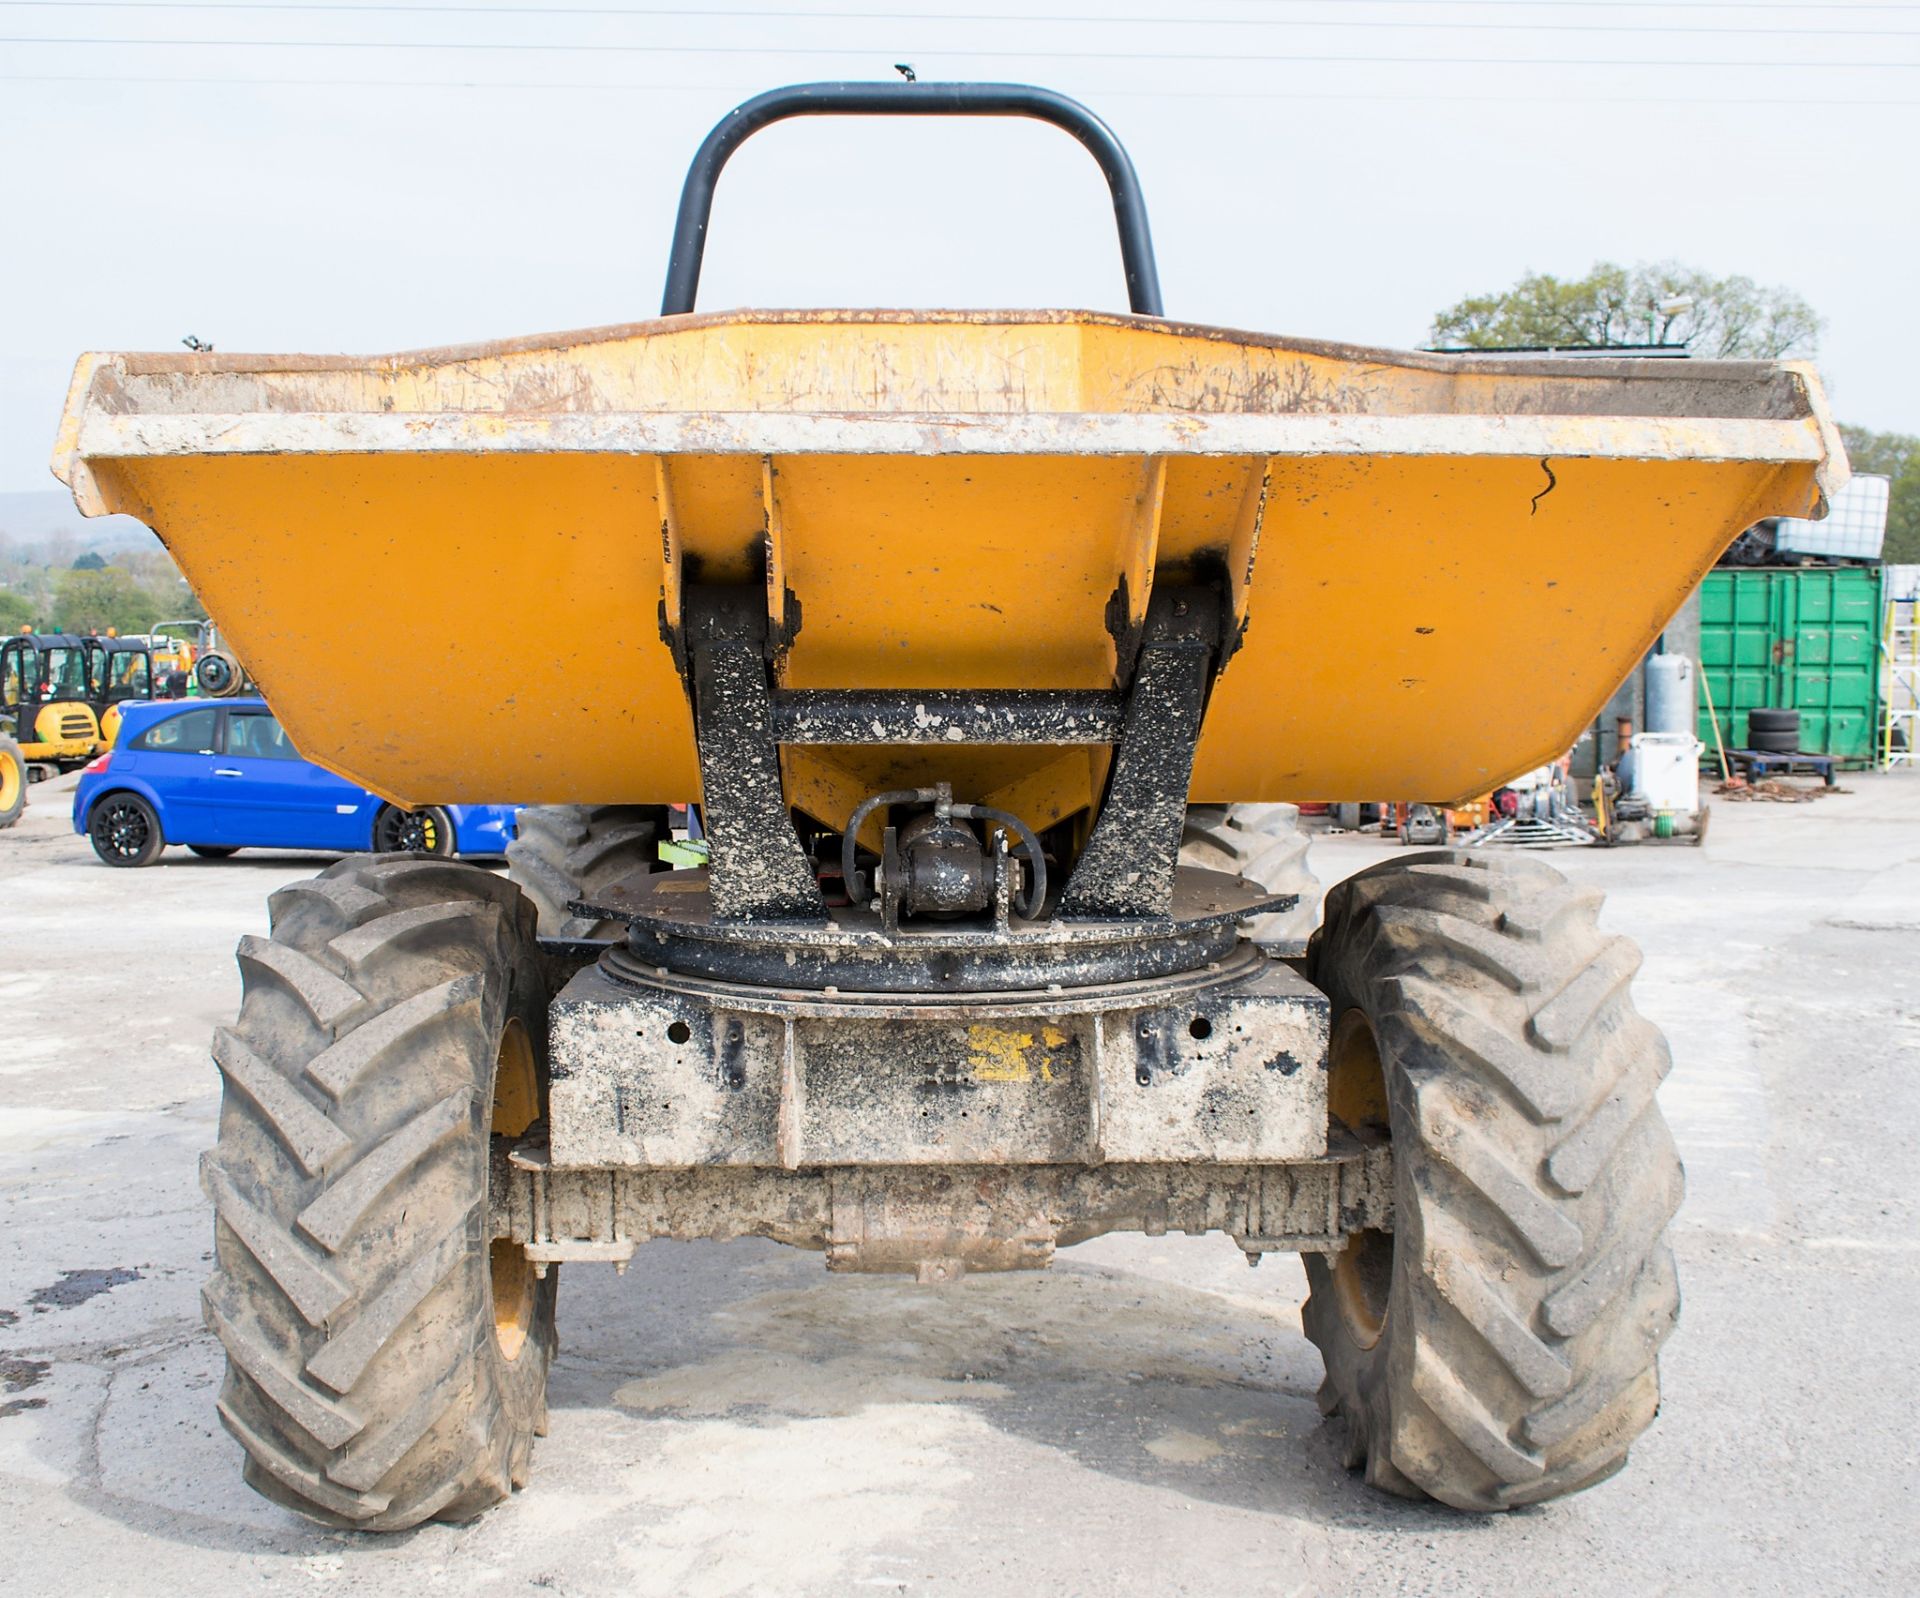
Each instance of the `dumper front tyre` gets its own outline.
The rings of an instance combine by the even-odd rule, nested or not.
[[[214,1054],[225,1084],[217,1146],[202,1162],[203,1183],[216,1210],[216,1271],[202,1294],[206,1320],[229,1356],[218,1414],[244,1450],[246,1480],[267,1497],[330,1525],[382,1531],[476,1516],[525,1480],[535,1434],[545,1430],[547,1373],[553,1352],[557,1269],[537,1279],[518,1246],[490,1239],[489,1185],[514,1140],[545,1112],[545,995],[537,961],[533,909],[512,884],[478,868],[425,857],[348,860],[272,896],[272,937],[241,940],[243,1001],[236,1025],[215,1035]]]
[[[518,812],[516,838],[508,846],[509,875],[536,905],[541,935],[557,938],[615,940],[625,936],[625,924],[616,920],[576,915],[569,907],[571,901],[592,894],[628,876],[661,869],[658,846],[668,836],[666,807],[607,805],[531,806]]]
[[[1328,1103],[1334,1118],[1363,1137],[1390,1136],[1395,1170],[1393,1231],[1357,1233],[1338,1254],[1309,1256],[1304,1326],[1326,1361],[1320,1405],[1341,1430],[1344,1461],[1380,1488],[1476,1511],[1499,1511],[1561,1496],[1612,1475],[1659,1408],[1657,1352],[1679,1313],[1678,1286],[1665,1230],[1682,1196],[1682,1170],[1654,1094],[1670,1063],[1664,1037],[1634,1010],[1627,989],[1641,956],[1629,941],[1597,929],[1600,897],[1537,861],[1444,851],[1368,869],[1334,888],[1308,954],[1309,973],[1333,1004]]]

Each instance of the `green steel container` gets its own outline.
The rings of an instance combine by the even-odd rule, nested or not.
[[[1703,683],[1698,712],[1699,735],[1711,751],[1714,736],[1706,692],[1720,717],[1720,733],[1728,748],[1748,747],[1748,712],[1755,707],[1795,708],[1801,712],[1801,747],[1804,752],[1835,755],[1850,764],[1869,765],[1876,757],[1883,606],[1880,566],[1715,570],[1705,579],[1700,596],[1700,651]]]

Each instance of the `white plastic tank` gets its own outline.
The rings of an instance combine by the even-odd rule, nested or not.
[[[1687,654],[1655,654],[1647,660],[1645,687],[1645,728],[1649,733],[1694,736],[1697,719],[1697,693],[1694,661]]]
[[[1649,732],[1633,737],[1635,791],[1646,799],[1653,811],[1689,815],[1698,811],[1698,763],[1704,745],[1690,732],[1684,734]]]
[[[1890,508],[1891,477],[1879,474],[1855,473],[1845,485],[1831,496],[1827,517],[1819,521],[1781,517],[1776,526],[1776,548],[1784,551],[1873,561],[1881,558]]]

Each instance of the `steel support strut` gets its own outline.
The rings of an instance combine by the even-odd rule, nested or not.
[[[693,588],[685,598],[687,648],[702,787],[702,819],[711,844],[710,893],[717,920],[824,923],[827,911],[812,865],[801,844],[784,796],[775,737],[766,653],[767,622],[760,594],[748,589]]]
[[[1219,648],[1220,601],[1207,589],[1157,591],[1150,601],[1107,790],[1096,821],[1062,895],[1057,914],[1064,919],[1168,918],[1192,769],[1207,694]]]

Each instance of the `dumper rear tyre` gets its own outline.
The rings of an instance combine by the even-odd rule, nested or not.
[[[1321,1407],[1340,1429],[1344,1461],[1380,1488],[1476,1511],[1498,1511],[1562,1496],[1613,1474],[1659,1407],[1657,1352],[1678,1316],[1678,1287],[1666,1229],[1683,1193],[1681,1167],[1654,1094],[1670,1063],[1662,1034],[1634,1011],[1628,992],[1639,951],[1595,925],[1601,897],[1534,860],[1437,851],[1367,870],[1330,891],[1308,970],[1333,1003],[1328,1099],[1335,1119],[1365,1137],[1390,1136],[1395,1160],[1394,1230],[1356,1234],[1334,1255],[1309,1257],[1304,1325],[1326,1361]]]
[[[17,742],[10,737],[0,735],[0,830],[14,825],[24,811],[29,780],[26,762]]]
[[[535,1434],[545,1430],[547,1372],[553,1352],[557,1269],[537,1280],[519,1248],[490,1238],[489,1187],[513,1143],[545,1110],[545,1004],[531,907],[511,883],[469,865],[406,857],[348,860],[272,896],[272,935],[240,942],[243,1001],[237,1022],[213,1043],[224,1086],[218,1143],[202,1163],[203,1184],[215,1208],[216,1271],[203,1292],[204,1316],[228,1354],[218,1415],[244,1451],[246,1480],[269,1498],[327,1524],[376,1531],[473,1518],[525,1480]]]
[[[1254,917],[1242,926],[1247,936],[1278,953],[1293,954],[1302,951],[1319,918],[1323,890],[1307,862],[1308,837],[1300,828],[1298,806],[1287,803],[1189,806],[1186,817],[1180,857],[1183,864],[1235,874],[1274,893],[1293,893],[1299,901],[1292,910]]]
[[[509,874],[536,907],[540,934],[554,938],[616,940],[625,935],[625,925],[617,920],[575,915],[568,907],[571,900],[589,896],[625,877],[660,869],[658,846],[668,836],[666,808],[655,806],[586,805],[529,807],[519,812],[516,838],[508,845]]]

